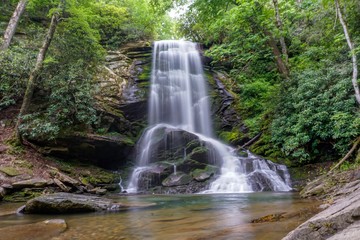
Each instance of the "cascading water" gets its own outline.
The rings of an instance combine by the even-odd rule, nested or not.
[[[158,173],[160,179],[161,166],[151,167],[151,164],[158,161],[159,155],[164,154],[163,148],[175,151],[172,155],[178,154],[175,149],[181,148],[181,158],[186,159],[187,155],[186,149],[191,147],[191,143],[196,137],[209,152],[207,163],[220,167],[220,174],[216,180],[212,182],[207,192],[211,193],[228,192],[238,192],[261,191],[265,190],[286,191],[290,190],[288,174],[285,166],[274,164],[269,161],[256,157],[250,153],[249,157],[243,158],[236,155],[234,149],[213,138],[210,114],[209,100],[200,57],[195,43],[184,41],[167,40],[155,42],[154,46],[149,104],[149,126],[144,133],[138,143],[137,167],[131,177],[127,192],[137,192],[141,175],[150,169],[154,173]],[[177,164],[171,163],[171,167]]]

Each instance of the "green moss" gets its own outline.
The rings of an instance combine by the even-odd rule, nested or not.
[[[28,161],[24,160],[17,160],[16,163],[17,166],[28,169],[32,169],[34,167],[32,163]]]
[[[3,200],[5,201],[12,202],[23,202],[39,196],[43,194],[42,193],[43,189],[32,189],[26,188],[22,190],[21,191],[12,193],[13,194],[5,195]]]
[[[16,176],[21,174],[16,168],[10,167],[0,167],[0,171],[11,177]]]
[[[150,80],[151,69],[149,64],[143,66],[143,70],[141,74],[138,77],[138,78],[142,83],[140,84],[146,83],[143,81],[147,81],[148,86],[149,85],[149,81],[146,80]]]
[[[223,131],[219,133],[219,138],[228,143],[232,143],[240,141],[244,134],[240,132],[239,128],[235,127],[230,131]]]

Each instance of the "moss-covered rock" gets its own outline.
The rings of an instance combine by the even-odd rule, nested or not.
[[[23,202],[36,197],[40,196],[44,190],[43,188],[24,188],[19,191],[13,192],[5,195],[3,199],[4,201],[13,202]]]
[[[19,169],[17,169],[13,167],[0,167],[0,172],[2,172],[11,177],[17,176],[21,174],[18,170]]]
[[[199,182],[201,182],[205,181],[209,179],[214,175],[216,171],[215,167],[209,166],[208,166],[204,169],[196,169],[190,173],[193,179]]]
[[[162,185],[168,187],[178,186],[182,185],[186,185],[190,183],[192,179],[191,176],[182,172],[178,172],[170,175],[163,181],[162,180]]]

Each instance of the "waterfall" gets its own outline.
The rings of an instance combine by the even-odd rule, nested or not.
[[[207,87],[203,72],[200,55],[195,43],[184,41],[166,40],[155,42],[154,46],[148,116],[149,126],[142,135],[137,145],[137,166],[132,175],[127,190],[129,192],[137,192],[142,176],[146,171],[152,171],[152,177],[146,176],[146,183],[160,181],[162,165],[152,169],[151,164],[157,161],[158,156],[165,153],[161,149],[175,149],[180,145],[182,160],[187,158],[186,146],[194,137],[198,138],[211,153],[207,160],[208,164],[220,167],[219,177],[211,183],[210,188],[205,192],[246,192],[267,190],[290,191],[289,182],[286,182],[287,172],[286,168],[280,171],[281,165],[277,165],[253,155],[247,158],[237,156],[234,149],[213,138],[210,110],[209,98],[207,94]],[[176,164],[172,163],[174,173],[176,173]],[[160,137],[166,140],[160,141]],[[279,175],[279,171],[284,174]]]

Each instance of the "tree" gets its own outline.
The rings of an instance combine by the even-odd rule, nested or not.
[[[277,27],[280,32],[280,42],[282,50],[282,56],[283,54],[285,64],[288,64],[288,57],[287,48],[283,34],[283,25],[281,19],[279,10],[278,1],[277,0],[273,0],[274,8],[275,8],[276,24]]]
[[[358,104],[360,105],[360,94],[359,87],[357,81],[358,71],[357,62],[357,58],[355,48],[350,36],[347,25],[343,16],[342,13],[339,0],[335,0],[335,3],[336,13],[342,26],[344,33],[350,52],[352,59],[352,65],[353,69],[352,78],[352,84],[355,91],[355,97]]]
[[[19,127],[22,121],[22,117],[26,114],[29,108],[33,94],[35,86],[35,82],[41,71],[45,57],[54,35],[59,19],[59,13],[55,12],[52,16],[50,25],[42,46],[39,51],[34,69],[32,71],[28,80],[26,89],[24,97],[21,108],[19,114],[17,123],[15,128],[17,137],[20,142],[23,142],[23,140],[19,130]]]
[[[3,44],[0,49],[1,50],[6,50],[10,45],[12,39],[15,33],[16,28],[20,19],[20,18],[24,11],[27,3],[27,0],[20,0],[9,22],[4,34],[4,40]]]

